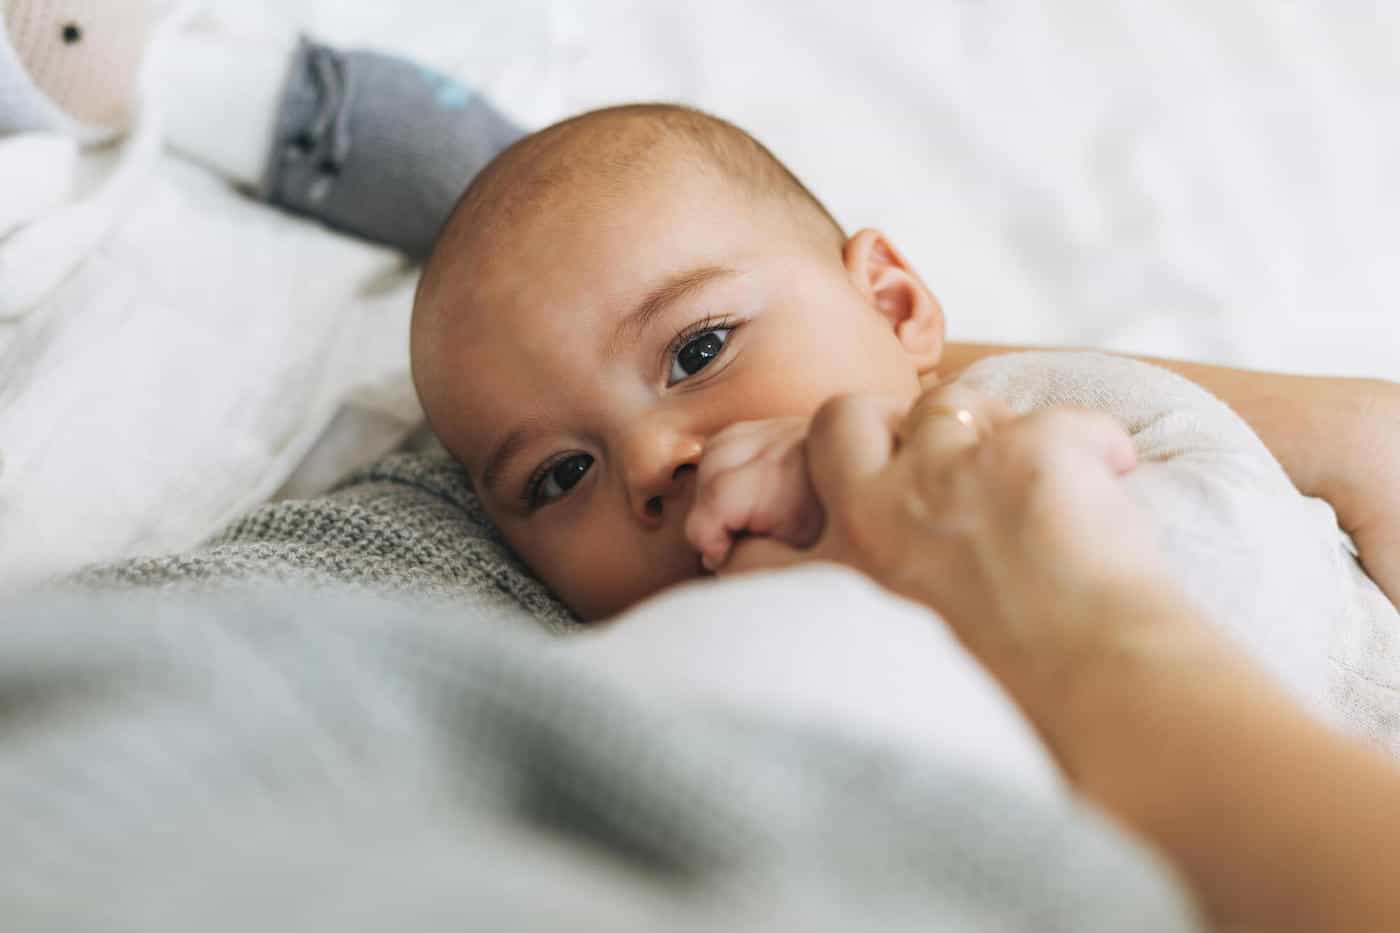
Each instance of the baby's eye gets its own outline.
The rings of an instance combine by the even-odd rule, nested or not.
[[[527,489],[527,498],[531,509],[536,508],[561,497],[581,480],[593,462],[593,456],[579,453],[567,456],[547,466],[533,477]]]
[[[673,354],[667,385],[673,385],[682,381],[705,367],[720,353],[733,327],[711,328],[698,334],[683,345]]]

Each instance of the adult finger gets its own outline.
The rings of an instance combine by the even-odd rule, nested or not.
[[[1087,453],[1118,476],[1129,472],[1137,466],[1136,452],[1131,437],[1118,421],[1103,412],[1065,407],[1056,407],[1031,413],[1006,430],[1012,435],[1007,440],[1014,446],[1037,447],[1070,446]]]
[[[953,379],[936,385],[925,390],[917,397],[907,417],[916,418],[921,409],[932,407],[966,408],[974,411],[991,426],[1015,418],[1016,414],[1002,401],[957,379]]]
[[[975,445],[1004,418],[1005,406],[993,398],[954,381],[921,394],[901,423],[900,430],[902,444],[926,459],[933,458],[941,462]]]
[[[868,395],[843,395],[827,401],[816,413],[806,442],[808,470],[816,493],[829,511],[854,481],[879,471],[887,465],[893,453],[898,425],[905,405],[895,397]]]

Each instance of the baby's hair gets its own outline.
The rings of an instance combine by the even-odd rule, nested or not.
[[[686,106],[658,102],[610,107],[574,116],[518,140],[502,152],[472,180],[439,232],[418,284],[410,327],[411,367],[414,383],[427,410],[442,367],[434,364],[442,326],[471,302],[457,295],[451,303],[438,299],[449,270],[466,282],[494,257],[489,246],[519,218],[529,216],[575,188],[605,192],[622,190],[635,173],[667,159],[688,158],[697,170],[716,172],[755,198],[778,199],[787,205],[795,227],[838,255],[847,237],[830,212],[781,161],[748,133],[724,120]]]
[[[587,181],[610,188],[619,185],[637,169],[678,153],[696,157],[697,167],[717,170],[756,196],[785,198],[795,207],[795,215],[839,248],[846,238],[843,229],[819,199],[763,144],[734,124],[691,107],[665,103],[642,103],[609,107],[574,116],[519,139],[501,153],[473,179],[443,225],[424,268],[418,291],[420,301],[435,290],[448,254],[459,255],[512,220],[529,212],[573,182]]]

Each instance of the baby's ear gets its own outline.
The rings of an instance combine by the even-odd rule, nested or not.
[[[942,356],[945,333],[945,321],[940,303],[902,255],[882,232],[868,228],[859,231],[846,242],[843,251],[844,264],[857,290],[866,297],[871,306],[889,321],[899,342],[914,360],[920,372],[932,371]]]

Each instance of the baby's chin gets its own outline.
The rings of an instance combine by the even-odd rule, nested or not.
[[[583,599],[563,599],[579,617],[591,623],[606,622],[660,594],[679,586],[717,576],[704,567],[702,556],[697,551],[682,558],[678,553],[676,562],[660,580],[643,572],[638,572],[636,579],[640,580],[650,577],[629,595],[623,598],[616,592],[609,594],[594,592],[583,594]],[[543,578],[545,583],[559,596],[566,596],[565,591],[548,578]]]
[[[740,574],[786,568],[805,561],[804,552],[779,544],[766,536],[740,537],[735,543],[725,563],[718,572],[708,570],[704,565],[702,557],[697,553],[688,573],[681,574],[662,585],[641,594],[620,607],[605,613],[591,616],[580,611],[579,615],[593,624],[606,624],[620,620],[636,608],[677,588]]]

